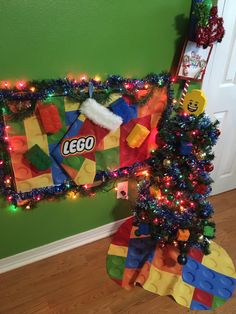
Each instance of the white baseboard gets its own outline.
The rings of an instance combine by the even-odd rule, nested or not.
[[[102,226],[94,229],[71,236],[48,244],[20,253],[15,255],[0,259],[0,273],[3,273],[26,265],[46,258],[69,250],[78,247],[98,240],[109,236],[116,232],[119,227],[127,218],[126,218]]]

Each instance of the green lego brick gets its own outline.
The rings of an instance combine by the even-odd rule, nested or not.
[[[49,156],[36,144],[30,148],[24,155],[24,156],[37,170],[42,171],[47,170],[51,165],[51,160]]]
[[[113,170],[119,168],[120,164],[120,151],[119,147],[113,147],[115,148],[105,149],[107,150],[97,151],[95,152],[96,168],[97,171],[106,169],[107,168],[111,170]]]
[[[215,231],[214,227],[210,226],[206,226],[205,225],[203,234],[208,237],[214,237]]]
[[[227,300],[224,299],[217,296],[214,296],[213,300],[212,309],[214,309],[224,304]]]
[[[111,276],[109,277],[121,280],[122,280],[124,271],[125,269],[126,257],[124,257],[113,255],[107,255],[107,273]]]
[[[62,162],[63,164],[68,166],[79,171],[85,159],[84,157],[80,156],[69,156],[66,158],[64,158]]]

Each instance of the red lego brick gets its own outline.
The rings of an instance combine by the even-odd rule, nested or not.
[[[201,250],[196,248],[191,248],[189,251],[188,256],[189,256],[200,262],[201,262],[203,258],[203,254]]]
[[[130,235],[132,228],[132,226],[133,218],[131,218],[126,221],[121,226],[115,234],[112,240],[112,244],[124,246],[128,246],[129,241],[130,239]]]
[[[53,134],[58,132],[62,127],[62,125],[59,113],[57,108],[53,103],[45,104],[39,103],[37,107],[37,111],[40,118],[41,123],[45,133]]]
[[[193,300],[194,300],[200,303],[209,307],[211,307],[213,302],[213,297],[215,297],[211,294],[207,292],[197,288],[195,288],[193,296]]]

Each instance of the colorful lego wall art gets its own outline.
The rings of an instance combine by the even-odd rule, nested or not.
[[[157,87],[150,98],[142,106],[138,105],[119,94],[112,94],[110,98],[100,112],[96,112],[95,120],[89,113],[86,116],[86,110],[82,110],[80,103],[73,101],[69,97],[61,96],[49,97],[43,101],[37,100],[35,110],[31,116],[22,120],[12,121],[7,114],[4,118],[7,126],[6,130],[9,142],[9,151],[14,177],[16,192],[26,192],[36,189],[60,184],[72,179],[76,185],[93,184],[98,171],[112,170],[130,166],[136,162],[143,161],[149,157],[151,150],[156,148],[155,137],[157,131],[156,126],[167,104],[167,87]],[[109,124],[101,125],[96,119]],[[8,107],[14,108],[14,101]],[[116,127],[112,120],[119,122]]]

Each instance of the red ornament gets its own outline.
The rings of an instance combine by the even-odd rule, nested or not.
[[[205,194],[207,191],[208,186],[204,184],[200,184],[196,186],[195,187],[195,192],[201,194]]]
[[[209,172],[213,171],[214,167],[214,165],[210,163],[204,165],[204,170],[208,172]]]

